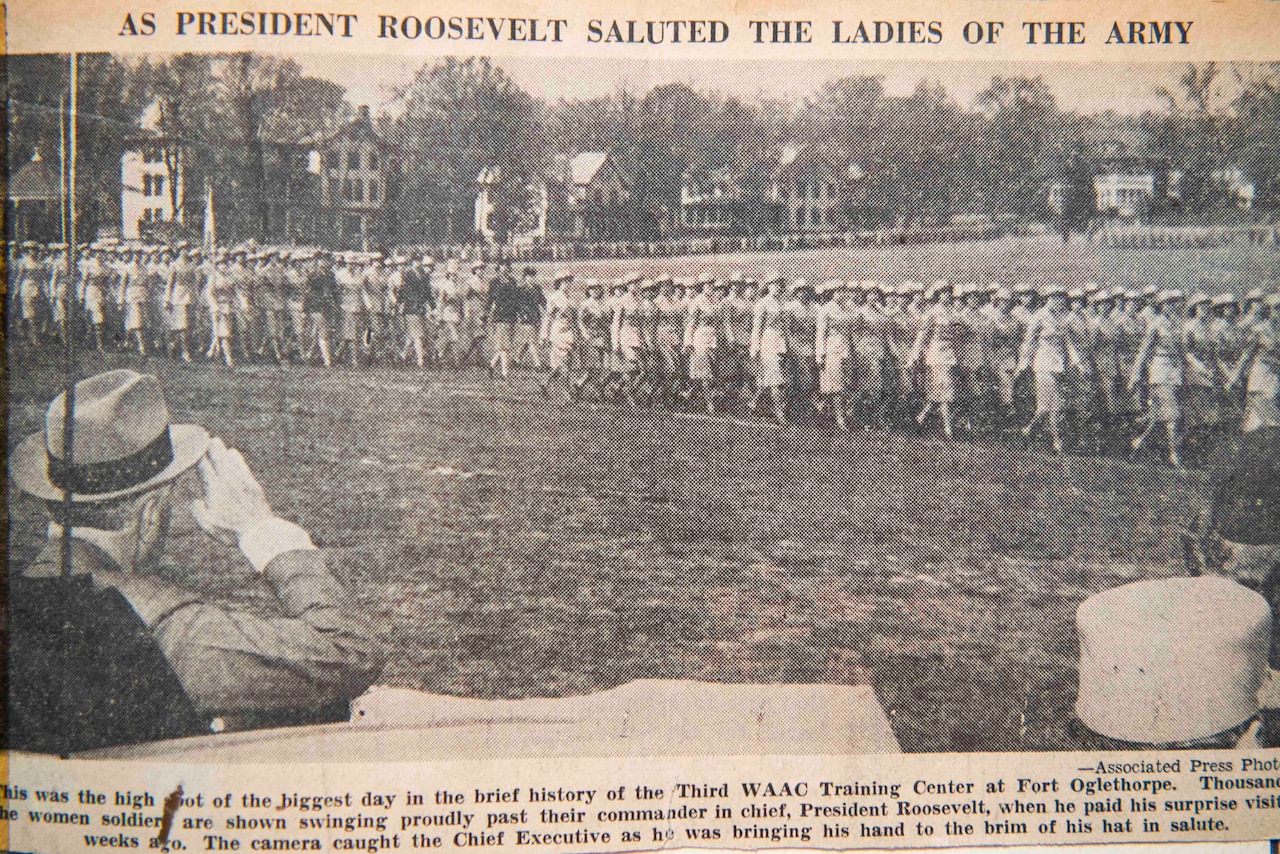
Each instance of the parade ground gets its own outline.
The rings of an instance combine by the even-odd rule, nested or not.
[[[743,418],[549,403],[538,393],[537,374],[522,369],[503,382],[480,370],[193,365],[111,352],[84,356],[80,376],[123,365],[158,374],[177,421],[199,423],[243,453],[277,513],[308,528],[338,576],[353,587],[391,655],[380,683],[470,697],[563,696],[591,692],[639,678],[686,678],[727,682],[871,683],[906,751],[1004,751],[1080,747],[1071,725],[1076,679],[1075,608],[1086,596],[1132,580],[1182,574],[1180,531],[1196,517],[1204,488],[1204,472],[1142,461],[1060,456],[1011,444],[947,442],[939,436],[876,432],[846,435],[816,424],[778,425]],[[1277,263],[1275,250],[1099,250],[1082,242],[1042,238],[959,249],[954,245],[744,257],[719,256],[573,266],[585,277],[630,268],[684,271],[777,268],[794,275],[888,278],[904,266],[911,277],[1042,276],[1063,268],[1120,282],[1130,274],[1195,290],[1202,277],[1217,289],[1252,286]],[[208,544],[187,512],[177,514],[172,545],[199,574],[174,578],[214,595],[254,600],[253,569],[237,555]],[[55,353],[9,360],[8,448],[41,427],[46,405],[63,383]],[[45,532],[41,508],[10,488],[10,559],[18,568],[31,559]],[[199,480],[178,486],[195,498]]]

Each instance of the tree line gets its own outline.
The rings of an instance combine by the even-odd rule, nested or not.
[[[958,214],[1057,223],[1065,229],[1079,228],[1093,215],[1091,178],[1101,167],[1100,146],[1115,138],[1179,179],[1176,194],[1157,195],[1150,216],[1213,222],[1240,215],[1224,173],[1235,169],[1256,186],[1252,216],[1271,217],[1280,207],[1280,65],[1185,65],[1173,86],[1156,91],[1163,107],[1140,114],[1083,113],[1062,107],[1044,77],[994,76],[970,104],[961,104],[936,80],[922,79],[909,96],[890,96],[877,75],[833,79],[799,102],[762,98],[750,101],[673,82],[643,92],[624,86],[599,98],[547,101],[530,94],[488,58],[446,58],[425,64],[396,91],[376,121],[377,129],[400,153],[395,179],[388,187],[387,216],[404,242],[461,240],[470,237],[476,177],[484,167],[497,167],[492,194],[500,203],[517,201],[530,181],[552,169],[557,156],[588,150],[611,151],[635,179],[628,214],[655,237],[678,220],[681,181],[687,171],[766,163],[783,145],[820,147],[831,159],[858,165],[863,218],[898,227],[944,223]],[[184,182],[166,182],[189,224],[202,217],[206,182],[213,187],[220,234],[230,238],[287,239],[287,207],[308,204],[307,145],[351,119],[355,112],[341,83],[306,75],[292,59],[255,53],[187,54],[133,58],[102,54],[80,57],[80,195],[85,225],[92,229],[118,218],[119,159],[143,116],[165,140],[164,161]],[[7,106],[10,174],[40,149],[45,157],[56,156],[59,106],[67,88],[65,56],[12,56],[8,63]],[[1062,187],[1060,210],[1049,209],[1047,187]]]

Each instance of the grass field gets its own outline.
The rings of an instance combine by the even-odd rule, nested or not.
[[[1250,246],[1241,241],[1216,249],[1117,250],[1095,247],[1077,235],[1065,246],[1059,237],[1043,236],[978,242],[855,249],[818,249],[779,253],[686,256],[673,258],[568,262],[563,265],[580,275],[614,278],[633,269],[648,277],[662,271],[679,277],[708,271],[722,277],[737,272],[763,274],[775,269],[791,277],[803,276],[816,283],[833,278],[877,279],[894,283],[907,279],[926,283],[942,277],[956,283],[971,281],[998,281],[1008,285],[1021,281],[1040,283],[1053,281],[1075,286],[1091,281],[1114,285],[1147,284],[1193,290],[1203,288],[1211,294],[1229,290],[1240,292],[1265,284],[1275,287],[1280,270],[1280,253],[1271,248]]]
[[[480,698],[580,694],[643,677],[684,677],[717,681],[871,683],[889,713],[902,747],[910,751],[1080,748],[1070,729],[1075,683],[1074,607],[1087,595],[1135,579],[1179,574],[1178,532],[1202,500],[1203,474],[1156,465],[1068,457],[904,435],[840,435],[810,426],[779,426],[725,418],[547,406],[528,373],[494,384],[480,372],[195,366],[112,354],[84,364],[82,374],[126,363],[160,375],[177,421],[197,421],[244,453],[278,512],[310,529],[337,574],[353,588],[392,653],[382,683]],[[264,595],[247,564],[206,542],[185,512],[175,522],[170,571],[176,580],[252,604]],[[8,447],[39,427],[58,381],[54,364],[11,364]],[[24,566],[43,536],[42,511],[32,500],[10,493],[10,560]]]

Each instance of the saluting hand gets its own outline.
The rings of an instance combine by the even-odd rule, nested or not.
[[[274,516],[263,490],[239,452],[229,448],[217,437],[210,442],[208,451],[198,464],[198,470],[205,488],[205,495],[191,503],[192,513],[197,523],[211,537],[229,545],[237,545],[242,532]]]

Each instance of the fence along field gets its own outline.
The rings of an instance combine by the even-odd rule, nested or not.
[[[1070,726],[1075,684],[1074,607],[1088,595],[1130,580],[1182,573],[1177,535],[1200,505],[1204,474],[1153,464],[1079,458],[895,434],[838,435],[813,426],[546,405],[529,373],[496,387],[480,372],[195,366],[148,359],[167,387],[176,420],[196,420],[244,451],[277,510],[311,530],[339,575],[352,584],[393,654],[380,682],[477,698],[576,694],[647,676],[729,681],[871,683],[888,711],[903,749],[912,751],[1080,748]],[[756,259],[690,258],[671,261],[673,271],[761,263],[822,277],[946,276],[957,280],[989,270],[1033,272],[1157,269],[1171,282],[1256,280],[1276,265],[1275,251],[1110,251],[1046,239],[849,253],[836,250]],[[257,599],[252,570],[206,544],[187,514],[178,514],[174,547],[205,556],[199,577],[176,579],[236,598]],[[9,447],[36,429],[58,382],[57,364],[38,362],[10,376]],[[44,533],[42,511],[29,500],[10,492],[11,558],[18,568],[30,560]],[[132,356],[110,354],[85,361],[81,372],[140,362]]]

